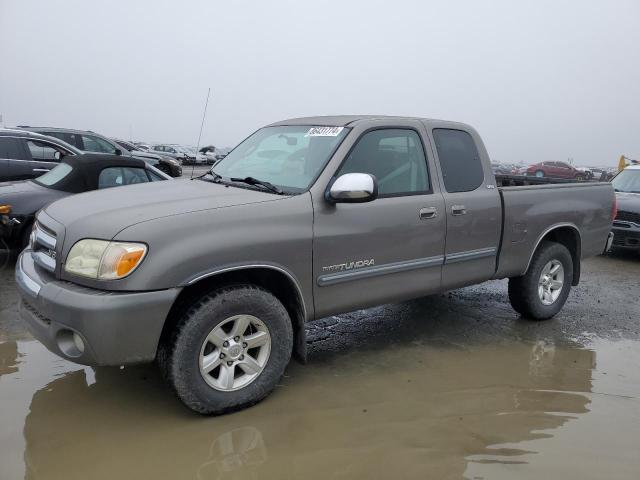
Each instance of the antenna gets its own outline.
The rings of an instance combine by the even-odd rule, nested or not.
[[[196,149],[194,163],[192,166],[191,179],[193,179],[194,171],[198,153],[201,139],[202,132],[206,116],[206,115],[211,88],[209,86],[203,114],[203,116]]]

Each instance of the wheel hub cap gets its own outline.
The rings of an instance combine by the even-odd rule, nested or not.
[[[540,299],[544,305],[551,305],[557,300],[561,293],[564,283],[564,269],[561,262],[557,260],[550,260],[542,270],[539,281],[538,294]]]
[[[199,366],[202,377],[208,385],[217,390],[224,391],[233,391],[243,388],[255,380],[265,368],[270,354],[271,339],[268,328],[258,318],[251,315],[236,315],[223,320],[210,331],[202,345],[199,357]]]

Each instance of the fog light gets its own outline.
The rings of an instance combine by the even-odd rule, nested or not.
[[[84,343],[82,339],[78,334],[74,332],[73,335],[73,340],[74,344],[80,353],[84,353],[85,347]]]
[[[70,358],[75,358],[79,357],[84,353],[85,347],[84,341],[79,334],[67,329],[60,329],[56,336],[57,343],[60,350],[64,355]]]

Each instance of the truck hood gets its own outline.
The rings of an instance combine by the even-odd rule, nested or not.
[[[88,236],[92,238],[110,239],[123,229],[134,224],[159,218],[178,215],[196,211],[222,208],[261,202],[278,200],[286,197],[259,191],[213,183],[201,180],[190,180],[184,179],[118,187],[78,194],[52,203],[45,210],[46,214],[64,226],[67,238],[78,236]],[[176,229],[180,222],[176,219]]]
[[[637,213],[640,213],[640,194],[630,193],[616,192],[616,196],[618,204],[618,210]]]

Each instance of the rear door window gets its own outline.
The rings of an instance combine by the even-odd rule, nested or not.
[[[0,137],[0,158],[6,159],[29,160],[25,153],[20,140],[15,138],[7,137]]]
[[[448,129],[434,129],[433,134],[446,189],[448,193],[461,192],[468,192],[477,189],[484,181],[484,171],[477,148],[470,134],[462,130]]]
[[[55,147],[51,144],[47,142],[36,140],[27,140],[26,143],[31,156],[31,159],[35,161],[52,162],[58,163],[59,160],[55,158],[55,152],[64,152],[60,149]]]

